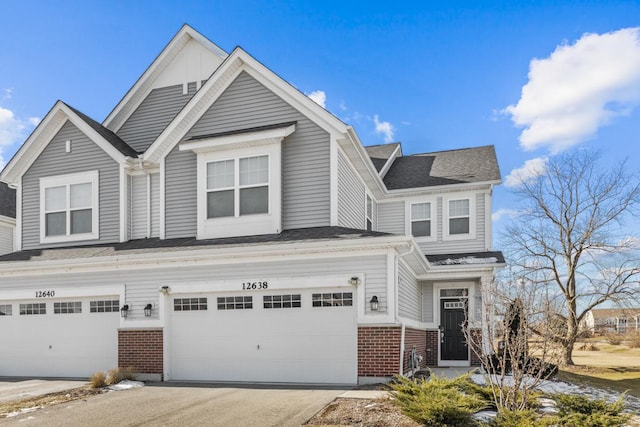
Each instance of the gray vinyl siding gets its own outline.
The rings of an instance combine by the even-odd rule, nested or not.
[[[132,114],[118,131],[117,134],[134,149],[140,152],[144,152],[155,140],[196,92],[196,82],[188,83],[188,94],[183,94],[183,85],[178,85],[153,89]]]
[[[393,201],[395,202],[383,203],[378,203],[378,231],[404,235],[405,233],[405,201]]]
[[[434,299],[433,284],[432,282],[422,282],[422,316],[423,322],[434,322],[434,318],[433,303]]]
[[[159,287],[165,284],[170,286],[174,284],[223,280],[236,280],[239,284],[247,277],[273,278],[284,277],[296,277],[305,278],[330,275],[344,276],[345,280],[357,274],[364,273],[365,301],[369,301],[372,295],[376,295],[380,298],[382,307],[386,307],[386,255],[369,257],[360,256],[306,260],[302,261],[261,262],[257,260],[240,265],[235,264],[212,266],[184,266],[180,267],[159,265],[153,269],[143,268],[135,270],[115,270],[107,271],[57,274],[4,278],[0,282],[0,290],[16,290],[28,288],[60,290],[60,286],[78,289],[89,289],[93,286],[113,286],[125,284],[125,302],[131,307],[126,326],[135,327],[134,319],[144,319],[143,307],[150,302],[157,308],[160,296]],[[363,284],[353,290],[361,293]],[[152,317],[157,318],[159,312],[155,309]],[[238,293],[248,293],[239,289]],[[344,282],[335,284],[342,286]],[[71,290],[65,294],[72,294]]]
[[[373,218],[372,219],[373,225],[373,229],[374,231],[378,231],[378,203],[372,197],[372,214]]]
[[[404,318],[418,321],[422,321],[422,288],[408,267],[402,262],[398,262],[398,277],[399,281],[398,286],[398,312],[399,316]]]
[[[0,255],[6,254],[12,252],[13,252],[14,227],[6,225],[0,224]]]
[[[330,174],[329,157],[330,135],[320,127],[246,73],[242,72],[213,105],[198,121],[184,138],[214,134],[221,132],[246,129],[261,126],[296,121],[296,130],[282,142],[282,217],[284,229],[326,226],[330,224]],[[167,176],[167,186],[175,187],[176,183]],[[185,191],[183,187],[174,191]],[[168,170],[175,165],[167,165]]]
[[[39,178],[89,171],[99,170],[99,240],[93,240],[73,242],[72,246],[105,242],[119,242],[119,164],[114,160],[70,122],[68,120],[27,171],[22,179],[22,210],[23,214],[22,231],[23,235],[22,246],[25,250],[43,247],[40,243],[40,189]],[[66,140],[71,140],[72,149],[70,153],[65,152]],[[61,246],[70,246],[69,242],[68,243],[47,244],[48,247]]]
[[[196,154],[190,151],[179,151],[177,145],[165,159],[165,238],[194,237],[197,233],[197,169]]]
[[[151,174],[151,237],[159,237],[160,221],[160,188],[159,173]]]
[[[483,298],[482,292],[481,281],[476,281],[474,285],[475,298],[474,299],[473,305],[472,305],[474,309],[473,318],[476,321],[480,321],[482,318],[482,296]]]
[[[131,239],[142,239],[147,237],[148,226],[147,219],[147,176],[145,175],[130,176],[130,192],[131,196],[130,209]]]
[[[338,155],[338,225],[349,228],[360,229],[364,229],[365,221],[365,188],[356,175],[348,163],[343,154],[339,152]]]

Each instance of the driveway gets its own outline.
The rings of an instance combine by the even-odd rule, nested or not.
[[[0,425],[41,426],[79,426],[83,425],[100,426],[202,426],[299,426],[339,395],[345,393],[344,389],[268,387],[249,387],[245,388],[221,386],[173,385],[159,384],[150,386],[106,393],[85,399],[48,407],[11,418],[0,419]]]

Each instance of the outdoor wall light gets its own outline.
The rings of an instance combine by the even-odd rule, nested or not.
[[[165,295],[168,295],[170,291],[170,287],[166,285],[165,285],[160,288],[160,292]]]
[[[121,317],[123,318],[127,318],[129,309],[129,305],[128,304],[124,304],[120,311],[121,313]]]
[[[378,311],[379,307],[379,301],[377,296],[375,295],[371,297],[370,304],[371,311]]]
[[[356,286],[360,283],[360,279],[356,276],[352,277],[351,277],[349,281],[351,285]]]
[[[153,304],[149,303],[144,307],[144,313],[145,317],[150,317],[151,315],[152,309],[152,305]]]

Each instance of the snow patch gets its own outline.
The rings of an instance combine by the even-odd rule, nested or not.
[[[6,416],[6,418],[11,418],[20,415],[33,412],[40,408],[40,406],[35,406],[37,407],[26,408],[20,409],[20,410],[9,413]]]
[[[473,264],[495,264],[499,261],[496,257],[478,258],[480,257],[465,257],[461,258],[448,258],[443,260],[437,261],[432,262],[431,264],[436,265],[450,265]]]
[[[122,390],[126,390],[134,388],[143,387],[145,383],[138,381],[124,380],[116,384],[106,387],[110,390],[118,391]]]

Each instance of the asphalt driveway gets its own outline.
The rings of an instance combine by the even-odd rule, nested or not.
[[[0,419],[0,425],[41,426],[188,426],[299,426],[339,395],[345,393],[344,389],[269,387],[236,387],[204,385],[161,384],[108,393],[45,408],[10,418]]]

